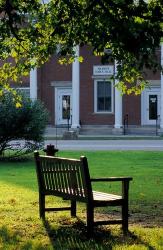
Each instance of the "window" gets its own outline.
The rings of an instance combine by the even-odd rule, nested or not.
[[[30,88],[28,87],[23,87],[21,88],[17,88],[15,89],[21,92],[28,98],[30,98]]]
[[[95,112],[104,113],[109,113],[113,112],[113,97],[112,82],[109,80],[101,79],[97,79],[99,80],[95,80],[95,99],[94,97],[95,103]]]

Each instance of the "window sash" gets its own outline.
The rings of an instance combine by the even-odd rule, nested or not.
[[[107,79],[97,79],[99,80],[95,80],[95,86],[94,84],[95,89],[95,93],[94,97],[95,103],[94,101],[95,106],[94,108],[96,113],[112,113],[113,111],[113,88],[112,81]]]
[[[18,87],[14,89],[20,91],[21,94],[21,92],[28,98],[30,98],[30,88],[28,87]]]

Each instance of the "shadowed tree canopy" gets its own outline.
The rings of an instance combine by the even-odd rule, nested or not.
[[[160,45],[161,38],[163,35],[163,7],[162,0],[150,0],[148,1],[140,0],[51,0],[47,1],[43,0],[0,0],[0,57],[2,64],[0,70],[0,94],[2,97],[4,89],[8,89],[11,81],[20,82],[22,76],[28,75],[31,68],[38,67],[45,63],[53,53],[58,53],[61,63],[71,63],[74,59],[75,55],[73,49],[75,45],[89,45],[93,48],[94,54],[102,56],[102,62],[106,63],[109,61],[117,60],[118,65],[118,72],[119,86],[124,93],[140,93],[145,83],[143,76],[144,67],[155,71],[162,68],[156,57],[156,51]]]

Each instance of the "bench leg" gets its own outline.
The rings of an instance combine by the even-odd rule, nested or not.
[[[71,200],[71,215],[72,217],[76,217],[76,201],[75,200]]]
[[[86,207],[87,211],[87,231],[88,237],[94,236],[93,235],[94,221],[94,209],[92,205],[87,204],[87,209]]]
[[[40,194],[39,195],[39,212],[40,218],[45,219],[45,196]]]
[[[128,232],[128,202],[126,202],[122,207],[122,229],[124,233],[124,234]]]

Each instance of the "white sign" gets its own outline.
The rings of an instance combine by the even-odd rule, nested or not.
[[[113,75],[114,74],[113,65],[103,65],[105,66],[99,65],[95,65],[97,66],[93,66],[93,75]]]

